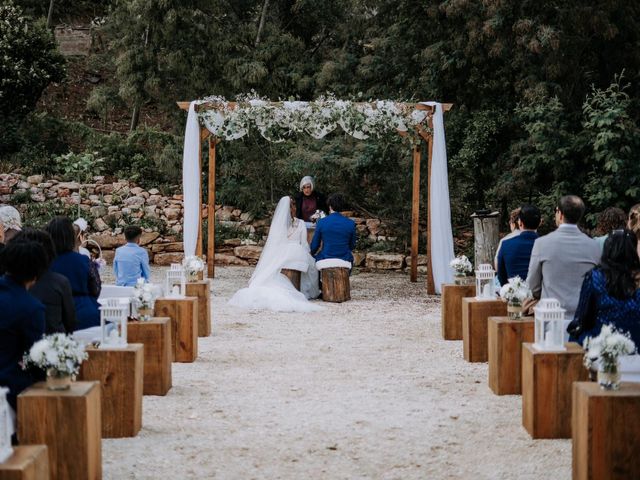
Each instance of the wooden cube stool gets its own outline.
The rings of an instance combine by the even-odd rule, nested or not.
[[[21,444],[43,444],[47,446],[51,480],[76,479],[98,480],[102,478],[101,437],[101,403],[100,386],[98,382],[73,382],[70,389],[61,391],[49,391],[43,381],[28,388],[18,396],[18,438]]]
[[[287,269],[281,269],[281,273],[287,277],[291,282],[292,284],[296,289],[296,290],[300,291],[301,285],[301,271],[297,270]]]
[[[27,445],[23,446],[14,446],[12,455],[4,462],[0,464],[0,480],[48,480],[50,477],[48,452],[46,445]]]
[[[203,281],[191,282],[186,283],[186,295],[190,297],[196,297],[198,300],[198,337],[206,337],[210,336],[212,331],[211,318],[211,293],[209,280],[201,280]]]
[[[334,268],[325,268],[321,270],[322,292],[322,300],[328,302],[340,303],[350,300],[350,283],[349,274],[350,270],[347,268],[338,267]]]
[[[82,380],[92,380],[101,382],[102,406],[102,438],[135,437],[142,427],[142,404],[144,348],[143,344],[130,344],[124,348],[104,348],[87,347],[88,359],[82,365],[78,378]]]
[[[442,298],[441,319],[442,335],[445,340],[462,340],[462,298],[469,297],[474,297],[476,290],[475,285],[466,285],[442,284]]]
[[[522,349],[522,413],[523,425],[532,438],[571,438],[572,388],[573,382],[588,380],[588,373],[583,364],[583,358],[584,352],[581,346],[575,343],[565,343],[566,351],[556,351],[552,352],[538,350],[530,343],[524,343]]]
[[[488,318],[492,316],[505,316],[507,313],[507,303],[500,299],[478,299],[474,297],[462,298],[462,323],[463,345],[463,358],[469,362],[487,362],[488,358]]]
[[[190,363],[196,360],[198,353],[198,301],[196,297],[186,297],[182,298],[160,298],[155,301],[155,316],[160,317],[169,317],[171,321],[172,357],[174,362]]]
[[[573,386],[572,429],[572,479],[577,480],[593,480],[598,479],[617,480],[640,479],[640,458],[638,454],[640,447],[640,383],[623,383],[618,391],[602,390],[596,382],[575,382]]]
[[[130,342],[144,344],[143,381],[143,395],[166,395],[172,386],[172,354],[171,331],[171,320],[167,317],[154,317],[147,321],[141,322],[128,322],[128,338]]]
[[[489,386],[494,393],[498,395],[521,394],[521,382],[522,372],[521,367],[522,351],[522,343],[534,341],[534,317],[525,317],[521,319],[513,320],[508,317],[489,317],[488,322],[488,380]]]

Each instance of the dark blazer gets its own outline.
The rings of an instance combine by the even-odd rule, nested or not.
[[[524,230],[518,235],[503,242],[498,254],[498,278],[501,285],[508,283],[508,279],[518,276],[526,281],[533,246],[538,236],[536,232]]]
[[[326,202],[326,197],[321,193],[314,190],[311,194],[311,196],[315,196],[316,200],[316,209],[321,210],[328,214],[329,212]],[[295,196],[296,210],[296,217],[300,219],[304,220],[302,214],[302,202],[304,195],[302,192],[298,192]]]
[[[16,398],[18,394],[37,380],[30,372],[22,370],[19,364],[23,356],[36,341],[40,340],[45,332],[45,306],[26,291],[26,289],[6,276],[1,276],[0,281],[0,332],[0,385],[9,388],[8,402],[16,409]]]
[[[29,291],[32,295],[45,305],[46,333],[71,333],[75,330],[76,322],[76,317],[75,306],[71,287],[67,278],[60,274],[49,271],[47,271]]]
[[[356,247],[356,226],[354,221],[335,211],[328,216],[318,221],[316,227],[310,248],[311,252],[315,255],[316,260],[331,258],[341,259],[346,261],[353,262],[352,250]],[[317,252],[322,243],[322,251]]]

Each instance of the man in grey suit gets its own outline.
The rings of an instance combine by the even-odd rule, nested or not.
[[[590,238],[579,230],[577,224],[584,214],[585,206],[581,198],[573,195],[568,195],[560,198],[555,213],[555,219],[558,227],[555,231],[536,240],[532,250],[528,273],[527,282],[531,289],[534,297],[538,299],[551,298],[556,298],[566,310],[566,318],[572,320],[578,303],[584,275],[600,262],[601,251],[596,241]]]

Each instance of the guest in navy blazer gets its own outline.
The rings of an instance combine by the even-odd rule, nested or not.
[[[520,234],[503,242],[498,255],[498,278],[501,285],[507,284],[509,279],[518,276],[523,280],[527,278],[532,249],[535,241],[539,237],[536,231],[540,224],[541,218],[539,209],[531,205],[523,205],[520,210],[518,221],[518,225],[521,232]]]
[[[6,245],[0,256],[0,260],[6,272],[0,279],[0,350],[0,385],[9,388],[8,400],[11,406],[16,409],[16,398],[18,394],[37,380],[30,372],[22,370],[20,365],[23,355],[45,334],[45,307],[27,291],[45,271],[47,263],[45,251],[39,243],[32,241],[12,241]]]
[[[341,212],[344,211],[345,203],[344,197],[340,194],[336,193],[329,196],[327,203],[328,203],[330,214],[326,217],[318,221],[311,244],[310,249],[316,260],[331,259],[340,259],[353,263],[353,256],[352,252],[356,244],[356,226],[354,221],[342,215]]]

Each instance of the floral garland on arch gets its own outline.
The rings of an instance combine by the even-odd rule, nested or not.
[[[346,100],[337,100],[333,95],[323,96],[312,102],[294,101],[272,102],[254,93],[237,97],[236,105],[232,107],[224,97],[218,96],[207,97],[196,104],[209,104],[216,107],[197,112],[199,117],[206,127],[214,136],[227,140],[239,139],[246,135],[254,127],[266,140],[278,143],[296,134],[306,133],[316,139],[321,139],[340,126],[343,131],[357,139],[378,138],[390,133],[403,132],[416,134],[406,136],[412,141],[416,138],[417,132],[415,127],[422,124],[427,116],[427,111],[415,109],[413,105],[385,100],[380,100],[363,103]],[[428,130],[427,125],[422,125],[423,129]]]

